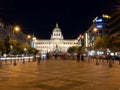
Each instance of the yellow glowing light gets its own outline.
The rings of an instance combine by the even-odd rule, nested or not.
[[[111,19],[110,18],[112,17],[110,16],[105,14],[101,15],[105,18]]]
[[[15,26],[14,29],[16,31],[20,31],[20,27],[19,26]]]
[[[98,32],[96,31],[99,29],[95,28],[93,30],[94,32]]]
[[[31,38],[31,36],[29,35],[27,35],[27,38]]]

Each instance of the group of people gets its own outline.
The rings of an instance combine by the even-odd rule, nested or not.
[[[67,54],[65,53],[61,55],[55,54],[51,56],[49,53],[46,53],[46,59],[52,59],[52,57],[56,60],[59,58],[64,59],[62,60],[69,59]],[[78,61],[81,61],[79,60],[84,61],[84,55],[79,53],[77,53],[77,57],[76,55]],[[38,59],[39,62],[41,59],[42,59],[40,55],[37,59]],[[35,56],[33,60],[36,60],[36,58]]]

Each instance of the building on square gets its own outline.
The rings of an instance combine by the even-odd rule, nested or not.
[[[46,52],[53,53],[59,53],[66,52],[69,47],[73,46],[77,46],[77,39],[64,39],[63,35],[60,28],[59,27],[57,22],[56,25],[56,26],[53,30],[52,35],[51,33],[51,38],[49,39],[37,39],[34,37],[33,36],[32,47],[33,47],[37,49],[38,51],[39,49],[41,53],[48,53]]]

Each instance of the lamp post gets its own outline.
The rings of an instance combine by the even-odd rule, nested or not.
[[[27,44],[28,43],[27,40],[28,39],[32,38],[30,37],[32,36],[28,35],[27,34],[25,43]]]
[[[12,37],[14,41],[15,39],[15,32],[16,32],[20,31],[20,27],[18,25],[13,28]]]
[[[30,34],[29,36],[28,34],[25,39],[25,48],[27,48],[27,44],[28,44],[27,40],[31,38]]]
[[[28,48],[24,48],[24,51],[26,55],[27,49]]]
[[[17,25],[18,26],[14,26],[12,32],[12,40],[15,40],[15,32],[16,32],[20,31],[20,27]],[[13,46],[14,42],[13,41],[11,46],[10,47],[12,51],[14,48],[14,44]]]
[[[27,54],[27,48],[28,42],[26,41],[32,37],[29,35],[27,35],[26,38],[25,42],[25,46],[26,50],[25,49],[26,52],[26,56]]]
[[[94,27],[96,28],[93,28],[93,34],[92,38],[94,38],[92,41],[92,45],[91,46],[95,45],[94,44],[95,39],[98,34],[97,35],[98,31],[98,28]]]
[[[98,31],[99,30],[95,27],[94,29],[93,27],[94,39],[95,41],[95,39],[97,35],[96,34]],[[96,57],[96,65],[99,65],[98,61],[98,57]],[[93,45],[94,41],[93,40],[92,45],[93,47],[94,43]]]
[[[12,39],[15,40],[15,32],[16,32],[20,31],[20,27],[18,25],[14,27],[13,28],[12,35]],[[16,61],[15,59],[13,64],[16,65]],[[12,45],[12,50],[14,48]]]

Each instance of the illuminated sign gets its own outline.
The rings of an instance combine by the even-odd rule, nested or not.
[[[104,26],[100,25],[95,26],[98,28],[102,28]]]
[[[97,19],[96,22],[102,22],[104,20],[102,19]]]

